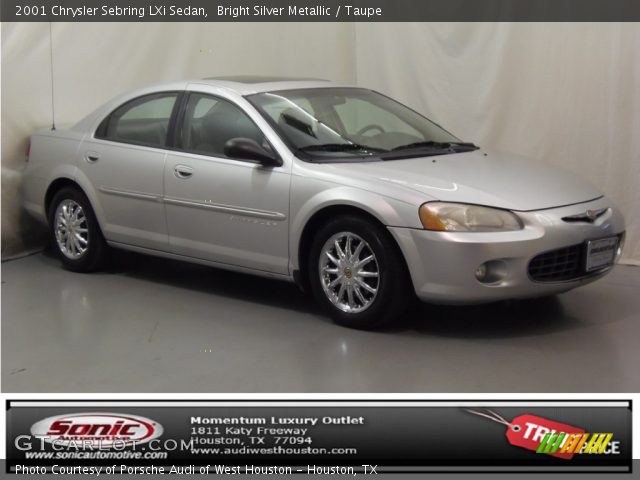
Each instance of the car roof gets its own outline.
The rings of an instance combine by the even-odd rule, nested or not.
[[[312,78],[286,77],[264,76],[241,75],[237,76],[232,76],[210,77],[191,81],[188,83],[201,84],[224,88],[231,90],[240,95],[247,95],[251,94],[271,91],[297,89],[312,88],[323,88],[343,86],[328,80]]]

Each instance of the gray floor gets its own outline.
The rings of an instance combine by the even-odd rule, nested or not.
[[[63,271],[56,260],[43,253],[2,264],[2,391],[10,392],[639,392],[640,268],[619,266],[606,279],[551,299],[503,303],[477,307],[455,307],[415,306],[401,325],[384,332],[362,332],[334,326],[294,285],[193,265],[121,252],[116,254],[108,271],[87,276]]]

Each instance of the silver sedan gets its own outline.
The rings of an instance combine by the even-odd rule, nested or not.
[[[176,82],[145,88],[110,101],[70,128],[38,132],[30,138],[23,187],[24,207],[49,226],[53,245],[66,269],[87,273],[104,265],[110,246],[296,282],[313,296],[340,325],[372,329],[399,317],[413,295],[427,302],[470,303],[550,295],[581,286],[607,274],[621,254],[624,237],[623,216],[599,190],[573,174],[510,155],[489,151],[464,141],[404,105],[374,91],[313,80],[236,77]]]

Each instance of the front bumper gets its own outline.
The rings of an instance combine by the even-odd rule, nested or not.
[[[584,275],[572,280],[545,282],[531,280],[529,273],[529,264],[533,258],[542,253],[582,243],[591,240],[622,234],[624,230],[624,221],[621,214],[605,197],[596,200],[569,206],[530,212],[515,212],[522,220],[525,229],[511,232],[436,232],[408,228],[388,227],[404,254],[418,298],[428,302],[454,304],[482,303],[505,299],[535,297],[564,292],[593,281],[609,272],[611,268]],[[586,222],[566,222],[561,218],[584,213],[588,209],[598,210],[604,208],[610,209],[592,223]],[[496,272],[496,280],[490,283],[482,283],[476,278],[475,271],[481,265],[490,261]]]

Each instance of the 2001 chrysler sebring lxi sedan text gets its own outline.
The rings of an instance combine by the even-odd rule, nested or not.
[[[423,116],[385,96],[367,89],[338,86],[322,80],[286,80],[251,76],[180,82],[145,88],[109,102],[68,130],[43,131],[31,137],[23,188],[26,209],[49,224],[54,245],[67,269],[84,272],[98,268],[111,246],[295,281],[310,291],[341,325],[370,329],[398,317],[413,292],[425,302],[468,303],[551,295],[585,284],[607,274],[621,253],[624,231],[622,215],[603,194],[577,176],[515,157],[489,152],[463,142]]]

